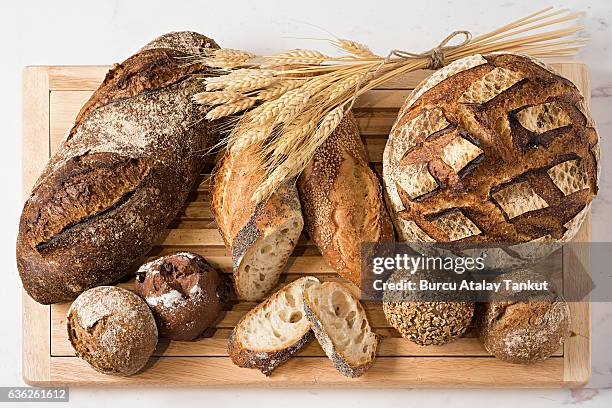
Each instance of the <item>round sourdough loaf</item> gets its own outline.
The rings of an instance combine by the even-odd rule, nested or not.
[[[187,252],[180,252],[158,258],[141,266],[136,274],[135,292],[145,300],[151,309],[158,325],[159,336],[175,340],[193,340],[199,336],[218,318],[227,299],[229,288],[220,275],[202,256]]]
[[[102,373],[119,376],[128,376],[134,374],[144,367],[156,347],[158,339],[158,333],[153,316],[146,303],[135,294],[127,290],[111,286],[101,286],[89,290],[80,295],[73,303],[68,311],[67,322],[68,337],[78,357],[82,358],[96,370]]]
[[[565,300],[558,295],[552,289],[541,293],[523,292],[514,292],[503,289],[492,302],[480,304],[477,310],[477,324],[479,335],[484,347],[489,353],[502,360],[513,363],[529,364],[546,359],[562,347],[569,332],[570,320],[569,308]],[[529,270],[521,269],[499,276],[496,281],[508,280],[513,282],[542,281],[543,277]]]
[[[409,242],[556,242],[570,240],[579,229],[597,192],[599,149],[597,133],[583,97],[574,85],[547,66],[529,57],[510,54],[474,55],[454,62],[435,73],[416,88],[400,111],[384,151],[383,170],[388,205],[400,239]]]

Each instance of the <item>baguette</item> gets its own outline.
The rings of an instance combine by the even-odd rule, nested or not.
[[[266,201],[256,205],[251,199],[261,167],[247,149],[237,154],[227,151],[215,172],[211,207],[224,242],[231,252],[236,293],[240,299],[251,301],[261,300],[272,289],[276,286],[281,273],[299,239],[304,224],[299,200],[295,186],[289,183],[283,185]]]
[[[299,279],[285,286],[255,308],[248,312],[235,327],[228,340],[228,353],[232,361],[238,366],[248,368],[257,368],[267,376],[278,366],[288,359],[312,339],[310,324],[303,311],[303,289],[319,282],[316,278],[307,276]]]
[[[361,287],[361,261],[368,258],[370,254],[362,254],[362,243],[394,242],[393,226],[384,204],[381,187],[376,176],[369,166],[364,146],[361,140],[355,118],[349,113],[332,134],[316,152],[312,160],[299,177],[298,186],[308,234],[318,247],[323,256],[338,274],[356,285]]]
[[[304,310],[316,337],[326,354],[341,374],[352,378],[361,376],[370,368],[374,361],[378,344],[378,336],[372,331],[363,307],[346,286],[337,282],[326,282],[322,284],[313,283],[304,289]]]
[[[180,209],[204,162],[200,153],[215,140],[216,134],[207,122],[199,120],[202,112],[189,98],[203,87],[200,79],[192,75],[207,73],[206,68],[198,64],[185,64],[183,57],[206,48],[219,48],[214,41],[197,33],[182,32],[167,34],[155,40],[137,53],[109,71],[104,81],[80,111],[73,127],[40,176],[23,208],[16,247],[17,266],[25,289],[34,300],[46,304],[71,300],[88,288],[112,283],[127,274],[138,258],[146,254]]]

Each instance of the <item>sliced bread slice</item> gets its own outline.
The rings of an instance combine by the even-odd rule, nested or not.
[[[238,366],[248,368],[256,368],[266,375],[270,375],[272,371],[303,347],[313,337],[309,321],[306,317],[303,308],[303,289],[319,283],[318,279],[308,276],[299,279],[285,286],[246,314],[235,327],[228,340],[228,353],[232,361]]]
[[[340,373],[348,377],[359,377],[367,371],[374,361],[378,344],[378,337],[372,330],[367,319],[363,306],[353,295],[347,286],[337,282],[326,282],[322,284],[316,282],[304,289],[304,311],[312,326],[315,336],[325,352]]]

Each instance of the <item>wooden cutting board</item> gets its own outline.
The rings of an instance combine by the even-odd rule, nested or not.
[[[171,342],[162,339],[148,365],[141,373],[128,378],[101,375],[75,356],[67,338],[65,317],[69,304],[42,306],[30,299],[24,291],[22,312],[23,324],[23,377],[31,385],[90,385],[237,386],[280,387],[370,387],[374,388],[453,387],[576,387],[588,381],[591,368],[590,335],[590,306],[589,302],[571,303],[571,336],[563,348],[546,361],[528,366],[507,364],[489,356],[472,333],[446,346],[418,346],[403,338],[386,322],[380,303],[364,302],[370,321],[376,332],[384,336],[375,365],[361,378],[349,379],[338,373],[316,342],[312,342],[295,357],[280,367],[268,378],[256,370],[239,368],[227,357],[226,340],[233,326],[255,303],[242,302],[227,310],[215,328],[195,342]],[[23,183],[24,199],[51,155],[69,130],[79,109],[104,78],[108,66],[42,66],[25,68],[23,75]],[[231,264],[210,211],[208,177],[205,173],[199,185],[190,195],[187,203],[150,255],[154,256],[181,249],[199,253],[226,272],[230,272]],[[388,133],[402,104],[413,88],[432,71],[421,71],[404,76],[366,94],[358,100],[355,111],[373,168],[380,173],[382,153]],[[304,274],[313,274],[324,280],[339,280],[310,241],[303,236],[281,281],[290,281]],[[578,63],[553,64],[562,74],[572,80],[589,100],[588,74],[585,65]],[[563,255],[563,275],[566,280],[575,262],[589,263],[588,253],[565,247]],[[590,241],[590,216],[576,237],[576,241]],[[130,289],[132,280],[119,284]]]

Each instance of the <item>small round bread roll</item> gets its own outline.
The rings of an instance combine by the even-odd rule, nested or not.
[[[228,289],[221,276],[204,258],[196,254],[185,252],[180,252],[159,258],[143,265],[137,270],[135,289],[136,293],[144,299],[152,310],[158,325],[160,336],[174,340],[193,340],[202,334],[218,317],[227,298]]]
[[[82,358],[96,370],[102,373],[119,376],[128,376],[134,374],[144,367],[157,345],[158,335],[156,325],[152,314],[145,302],[133,293],[127,290],[111,286],[103,286],[90,289],[80,295],[73,303],[68,312],[67,321],[68,337],[78,357]]]
[[[474,313],[474,302],[459,301],[453,293],[441,291],[421,291],[415,292],[407,290],[395,291],[386,290],[383,295],[383,311],[388,322],[404,337],[420,345],[442,345],[452,341],[464,334],[469,329]],[[394,273],[387,281],[397,284],[403,280],[418,283],[422,278],[432,282],[449,282],[459,277],[453,273],[426,271],[420,271],[412,276],[408,271],[402,270]]]
[[[479,335],[484,347],[489,353],[502,360],[513,363],[527,364],[541,361],[549,357],[562,346],[568,333],[570,321],[569,308],[566,302],[551,289],[545,293],[527,293],[500,291],[497,297],[504,300],[498,300],[480,305],[478,309],[478,317]],[[514,282],[525,282],[529,279],[533,282],[539,282],[544,279],[535,273],[527,270],[520,270],[499,276],[496,281],[510,280]]]

